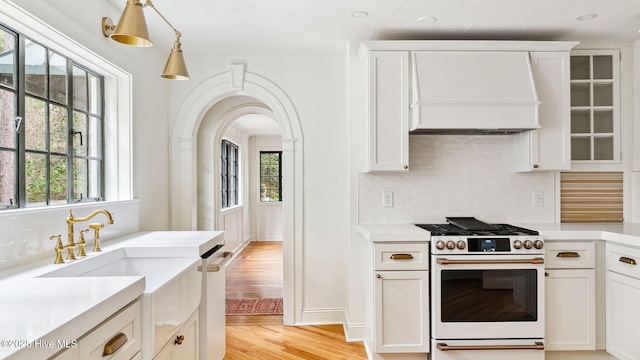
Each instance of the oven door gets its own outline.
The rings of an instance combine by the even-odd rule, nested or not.
[[[442,255],[432,257],[432,338],[437,339],[521,339],[544,338],[544,288],[544,260],[542,255]]]

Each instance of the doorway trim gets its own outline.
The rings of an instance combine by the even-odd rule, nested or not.
[[[178,111],[171,134],[171,199],[170,206],[171,228],[175,230],[197,230],[197,135],[200,124],[207,111],[219,101],[232,96],[245,95],[264,103],[273,113],[281,128],[283,156],[283,219],[283,300],[284,306],[283,321],[284,325],[294,325],[300,322],[302,313],[303,273],[302,259],[303,227],[303,136],[299,120],[294,107],[287,95],[277,86],[261,76],[244,71],[244,65],[231,65],[229,71],[214,76],[195,87],[187,96]]]

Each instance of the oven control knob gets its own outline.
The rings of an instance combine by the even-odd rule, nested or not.
[[[522,241],[519,240],[515,240],[513,243],[513,248],[516,249],[521,249],[522,247]]]
[[[447,241],[446,245],[447,249],[452,250],[454,250],[456,247],[456,245],[454,241],[448,240],[450,241]]]
[[[525,240],[523,244],[524,248],[527,249],[531,249],[533,246],[533,242],[529,240]]]
[[[538,249],[542,249],[543,247],[543,242],[541,240],[537,240],[533,242],[533,244],[534,248]]]
[[[443,250],[445,247],[445,243],[443,242],[445,241],[439,240],[435,243],[436,249],[441,250]]]
[[[460,240],[461,241],[458,241],[456,245],[459,250],[464,250],[466,247],[466,243],[464,241]]]

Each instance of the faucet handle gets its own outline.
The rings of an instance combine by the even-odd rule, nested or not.
[[[86,256],[85,247],[86,242],[83,234],[90,231],[90,229],[84,229],[79,231],[79,239],[77,244],[79,248],[77,257],[82,257]]]
[[[94,230],[94,246],[93,251],[96,252],[100,252],[101,250],[99,240],[99,230],[104,228],[104,224],[102,223],[91,223],[90,225],[89,223],[89,228]]]
[[[51,240],[55,240],[57,239],[56,245],[55,245],[54,249],[56,253],[56,257],[54,261],[54,264],[60,264],[64,263],[63,257],[62,256],[62,252],[64,248],[64,247],[61,240],[61,234],[57,234],[59,235],[52,235],[48,238]]]

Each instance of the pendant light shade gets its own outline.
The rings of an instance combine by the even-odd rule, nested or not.
[[[162,73],[161,77],[169,79],[178,80],[188,80],[190,79],[186,65],[181,48],[181,43],[177,40],[176,40],[170,54],[164,69]]]
[[[143,11],[143,4],[138,0],[127,0],[126,6],[115,28],[114,32],[109,36],[116,41],[128,45],[140,47],[148,47],[153,45],[153,43],[149,38],[149,33]]]

